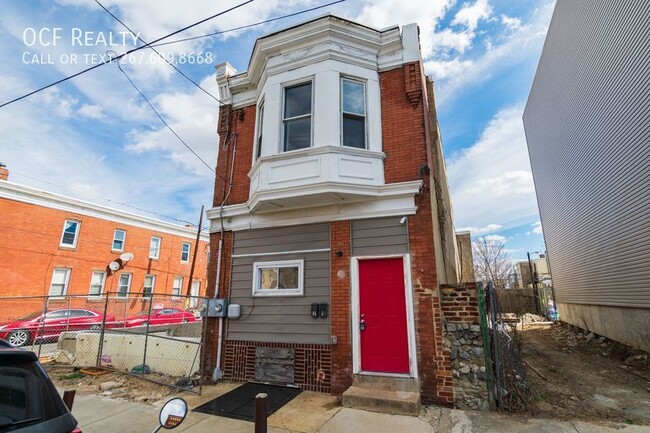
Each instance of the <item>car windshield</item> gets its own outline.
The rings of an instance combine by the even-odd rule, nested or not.
[[[151,312],[146,311],[138,313],[137,316],[148,316],[149,314],[154,315],[159,313],[161,311],[159,310],[151,310]]]

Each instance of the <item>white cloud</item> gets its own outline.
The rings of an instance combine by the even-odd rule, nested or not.
[[[475,144],[450,156],[447,162],[447,169],[454,208],[454,214],[457,226],[484,227],[494,224],[504,227],[513,227],[523,220],[537,218],[537,208],[534,187],[526,148],[526,144],[521,117],[523,108],[521,105],[501,110],[488,124]]]
[[[420,28],[420,34],[422,55],[425,59],[433,55],[434,45],[434,29],[438,22],[455,2],[455,0],[429,0],[425,2],[417,1],[389,0],[371,0],[366,2],[362,10],[354,20],[378,28],[383,28],[397,24],[403,25],[416,22]]]
[[[538,234],[542,234],[543,233],[542,228],[541,221],[538,221],[531,225],[532,228],[533,226],[532,233]]]
[[[502,23],[508,28],[514,31],[518,31],[523,29],[522,21],[519,18],[515,17],[510,17],[504,14],[503,13],[500,17]]]
[[[103,114],[103,109],[100,105],[84,104],[79,109],[77,112],[80,116],[86,117],[90,119],[100,120],[104,120],[106,117],[104,113]]]
[[[446,52],[451,49],[455,50],[462,53],[471,46],[472,41],[474,37],[474,32],[468,31],[460,32],[456,32],[448,28],[440,32],[437,32],[431,35],[432,44],[434,45],[434,52]]]
[[[458,58],[448,61],[429,61],[424,63],[425,70],[431,75],[433,75],[433,80],[440,80],[463,74],[467,70],[472,67],[473,62],[470,60],[466,60],[462,61]]]
[[[475,30],[479,21],[488,19],[492,13],[492,9],[486,0],[477,0],[473,5],[466,4],[457,12],[451,24],[452,25],[464,25],[471,31]]]
[[[505,236],[497,235],[487,235],[482,238],[489,242],[498,242],[505,243],[507,239]]]
[[[459,231],[469,231],[473,234],[475,235],[493,232],[498,230],[502,228],[503,226],[499,224],[489,224],[483,227],[464,227],[456,230]]]

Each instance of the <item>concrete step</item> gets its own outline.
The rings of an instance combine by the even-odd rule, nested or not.
[[[419,392],[400,391],[355,386],[353,385],[344,392],[342,396],[342,403],[344,407],[364,410],[388,414],[403,415],[412,415],[417,416],[420,412],[420,396]]]
[[[394,391],[414,392],[415,393],[419,392],[419,383],[417,379],[406,377],[377,376],[365,374],[358,374],[354,376],[352,385],[361,388],[369,388],[381,390]]]

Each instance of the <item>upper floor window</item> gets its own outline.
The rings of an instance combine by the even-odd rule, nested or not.
[[[104,289],[106,277],[106,272],[102,271],[96,271],[92,273],[90,285],[89,295],[97,297],[102,295]]]
[[[76,246],[80,226],[80,222],[72,220],[65,220],[64,227],[60,244],[61,246],[72,247]]]
[[[55,268],[53,272],[49,293],[49,296],[64,296],[67,292],[70,274],[71,270],[66,268]]]
[[[124,247],[125,239],[126,235],[126,231],[118,229],[116,229],[114,233],[114,236],[112,246],[112,250],[117,251],[123,251]]]
[[[262,139],[263,135],[262,126],[263,128],[264,106],[264,101],[259,106],[258,110],[258,114],[257,137],[257,141],[256,158],[259,158],[261,155]]]
[[[151,240],[150,245],[149,258],[154,259],[159,259],[160,255],[161,238],[159,237],[152,237]]]
[[[342,133],[344,146],[366,149],[366,133],[365,84],[361,82],[348,79],[342,79],[341,84],[342,118]]]
[[[283,151],[289,151],[311,147],[312,104],[312,81],[298,85],[285,88],[284,99],[283,127],[284,133],[284,142]]]
[[[190,254],[191,244],[186,242],[182,242],[181,257],[181,262],[188,262]]]
[[[127,297],[130,290],[132,274],[128,273],[121,273],[118,284],[118,288],[117,297]]]

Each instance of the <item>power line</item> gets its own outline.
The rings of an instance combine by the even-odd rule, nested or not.
[[[235,31],[249,28],[283,19],[299,15],[316,10],[320,9],[347,1],[345,0],[338,0],[326,4],[315,7],[290,14],[280,16],[250,24],[211,33],[199,36],[185,38],[166,42],[158,43],[151,46],[157,47],[204,38],[227,33]]]
[[[124,75],[133,87],[141,96],[150,107],[165,126],[176,136],[178,140],[200,160],[212,173],[216,174],[215,170],[208,164],[186,143],[169,125],[163,118],[156,109],[146,96],[141,92],[128,75],[122,68],[118,62],[118,68]]]
[[[244,2],[199,21],[171,33],[139,47],[126,51],[126,52],[99,63],[74,74],[30,92],[0,105],[0,108],[21,100],[39,92],[64,82],[107,64],[120,59],[125,56],[148,47],[163,40],[220,16],[243,6],[254,1],[255,0],[246,0]]]
[[[181,75],[189,81],[206,94],[221,104],[226,104],[220,100],[216,97],[206,90],[195,81],[184,73],[176,66],[166,58],[158,51],[141,38],[137,33],[132,30],[122,21],[115,15],[108,10],[99,0],[94,0],[98,5],[113,18],[129,31],[130,33],[147,46],[153,51],[168,64],[173,68]]]

